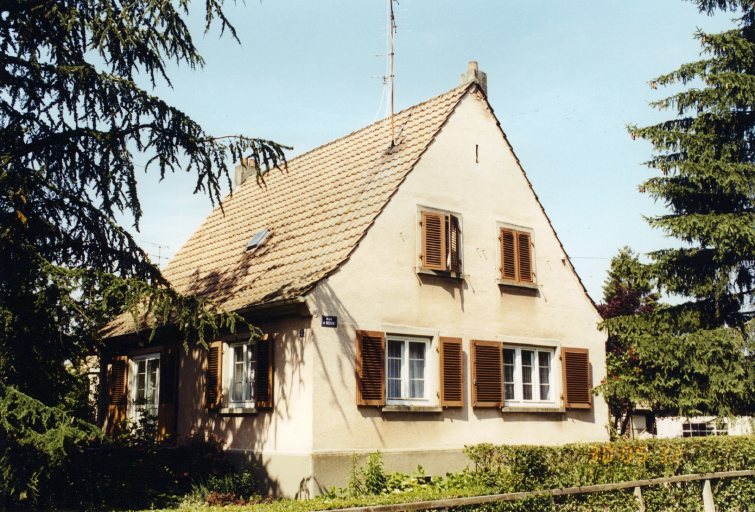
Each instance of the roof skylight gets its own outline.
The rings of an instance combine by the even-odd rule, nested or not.
[[[265,228],[255,233],[251,239],[246,246],[247,251],[255,249],[259,247],[264,244],[270,233],[270,231]]]

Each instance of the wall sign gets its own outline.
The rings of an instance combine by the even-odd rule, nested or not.
[[[327,327],[336,328],[337,326],[337,316],[322,316],[322,320],[321,325],[323,327]]]

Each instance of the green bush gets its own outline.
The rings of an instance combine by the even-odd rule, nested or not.
[[[344,506],[361,506],[463,496],[529,491],[612,483],[694,473],[703,473],[755,468],[755,436],[750,436],[579,444],[549,447],[535,446],[500,446],[485,444],[466,447],[472,466],[464,471],[443,476],[427,476],[420,466],[415,473],[385,473],[380,453],[370,454],[363,468],[358,466],[358,458],[354,456],[349,486],[343,489],[334,489],[323,497],[306,503],[301,510],[319,510]],[[570,512],[637,511],[637,505],[632,489],[555,497],[548,496],[510,502],[461,507],[464,511],[519,511],[523,512],[558,511]],[[702,510],[702,480],[675,484],[646,486],[642,490],[646,510],[674,512]],[[755,510],[755,477],[726,479],[712,482],[714,497],[719,510],[738,512]],[[293,502],[283,500],[257,512],[290,512],[300,508]]]
[[[126,509],[163,507],[177,504],[183,496],[190,493],[195,482],[217,481],[237,473],[218,441],[199,435],[188,438],[176,447],[157,442],[154,437],[148,434],[148,429],[136,427],[115,438],[108,438],[71,457],[59,473],[49,489],[48,502],[60,508],[79,510]],[[86,489],[86,493],[71,493],[69,489]]]
[[[188,497],[184,500],[184,504],[200,504],[204,503],[208,505],[243,505],[259,503],[265,501],[260,495],[260,484],[251,468],[238,471],[227,472],[219,475],[211,475],[206,479],[192,485],[192,489]]]
[[[497,446],[486,444],[468,447],[466,452],[473,464],[472,474],[492,492],[500,493],[582,486],[662,477],[685,474],[748,469],[755,469],[755,436],[738,436],[689,439],[630,441],[609,443],[577,444],[555,447],[525,446]],[[558,510],[570,511],[635,510],[636,506],[631,490],[625,490],[574,496],[533,500],[527,503],[496,505],[495,510],[526,510],[530,512]],[[684,483],[643,487],[642,493],[647,510],[682,511],[702,509],[701,492],[702,482]],[[736,478],[713,482],[714,497],[720,510],[735,511],[748,511],[755,501],[755,478]]]
[[[0,384],[0,508],[17,508],[26,510],[37,506],[46,499],[46,491],[71,458],[83,452],[86,446],[100,441],[101,433],[96,426],[73,417],[61,409],[47,406],[41,402],[11,387]]]

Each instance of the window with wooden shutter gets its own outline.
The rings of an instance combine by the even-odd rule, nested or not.
[[[460,275],[462,271],[462,235],[460,218],[449,213],[426,211],[421,211],[421,252],[420,257],[422,269],[443,272],[449,272]]]
[[[463,359],[462,342],[461,338],[452,338],[440,337],[440,358],[441,406],[446,407],[462,407],[464,403],[463,368]]]
[[[105,429],[107,433],[111,434],[117,430],[125,423],[127,414],[127,395],[128,391],[127,387],[128,377],[128,356],[115,356],[108,371],[108,400],[107,413],[105,423]]]
[[[453,215],[448,215],[449,227],[449,245],[448,255],[449,271],[460,275],[462,267],[461,254],[461,231],[459,218]]]
[[[159,368],[160,367],[159,385],[158,428],[158,439],[163,440],[169,437],[175,436],[176,430],[178,396],[178,388],[179,350],[178,346],[166,346],[161,349]]]
[[[531,238],[529,234],[524,232],[517,232],[517,251],[518,273],[518,280],[522,282],[530,283],[534,282],[532,270],[531,249]]]
[[[499,229],[500,275],[500,279],[512,284],[522,284],[526,285],[535,283],[535,278],[533,260],[533,250],[531,233],[504,227]]]
[[[501,355],[502,345],[498,342],[472,340],[471,345],[472,350],[473,406],[481,408],[488,407],[495,407],[499,408],[503,406],[502,363]]]
[[[355,365],[356,381],[356,401],[358,406],[385,406],[385,336],[383,332],[365,331],[356,331]]]
[[[223,341],[216,341],[209,344],[209,348],[207,357],[206,380],[206,408],[213,409],[220,407],[222,400],[222,359]]]
[[[588,409],[592,407],[592,391],[590,371],[589,353],[588,349],[574,348],[561,348],[561,360],[563,379],[563,395],[565,408],[570,409]]]
[[[422,248],[421,259],[423,268],[433,270],[443,271],[447,270],[447,259],[446,240],[447,236],[446,225],[446,215],[439,213],[423,211],[421,217]]]
[[[273,405],[274,345],[274,336],[264,335],[256,341],[256,362],[255,381],[254,383],[256,407],[259,409],[271,409]]]

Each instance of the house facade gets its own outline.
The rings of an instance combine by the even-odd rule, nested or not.
[[[463,446],[477,443],[556,444],[607,440],[607,405],[590,391],[605,375],[604,335],[596,328],[600,319],[487,101],[479,72],[474,67],[463,85],[396,115],[396,142],[391,144],[388,123],[379,122],[290,160],[287,172],[268,175],[266,189],[251,181],[240,186],[188,241],[164,273],[180,291],[202,294],[248,317],[263,333],[250,343],[244,333],[225,336],[204,348],[181,349],[168,329],[147,345],[125,318],[111,324],[102,367],[109,394],[103,427],[149,414],[157,415],[161,434],[181,438],[197,432],[210,432],[241,457],[258,462],[276,495],[306,497],[346,482],[352,455],[380,451],[389,470],[411,471],[421,464],[431,475],[464,468]]]

